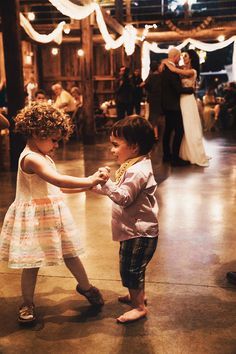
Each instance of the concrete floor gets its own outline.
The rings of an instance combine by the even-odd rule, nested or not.
[[[80,236],[84,245],[85,252],[81,257],[92,283],[100,288],[105,298],[105,305],[101,312],[96,313],[81,296],[75,293],[76,282],[64,266],[42,268],[39,274],[35,298],[39,320],[33,328],[20,328],[16,320],[18,306],[21,302],[20,293],[20,271],[8,269],[6,265],[0,263],[0,354],[78,353],[88,354],[236,354],[236,287],[227,283],[225,279],[225,273],[230,270],[236,270],[235,209],[235,184],[236,180],[235,167],[235,134],[231,133],[223,136],[210,134],[206,139],[207,154],[212,156],[208,169],[195,166],[174,168],[161,164],[160,146],[153,154],[153,165],[156,178],[159,183],[158,196],[160,211],[160,237],[157,251],[149,266],[146,277],[146,286],[149,314],[148,318],[128,325],[118,325],[114,318],[127,310],[127,306],[117,302],[118,295],[125,293],[120,281],[118,266],[118,251],[119,245],[111,240],[110,219],[111,202],[108,198],[90,193],[66,196],[68,203],[80,230]],[[97,145],[84,147],[77,142],[69,143],[63,148],[59,149],[56,156],[57,167],[61,172],[79,176],[91,174],[100,165],[109,165],[114,173],[116,166],[109,151],[108,136],[97,136]],[[13,174],[1,171],[0,176],[1,185],[0,208],[0,227],[8,206],[14,200],[15,187]]]

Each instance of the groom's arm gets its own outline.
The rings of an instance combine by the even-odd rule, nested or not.
[[[179,75],[177,74],[172,74],[170,78],[170,83],[178,95],[183,94],[192,94],[194,93],[194,89],[191,87],[182,87],[181,81]]]

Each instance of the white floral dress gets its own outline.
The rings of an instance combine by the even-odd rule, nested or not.
[[[38,154],[26,147],[20,156],[17,179],[16,196],[15,200],[11,205],[8,210],[5,217],[0,237],[0,260],[7,261],[10,268],[32,268],[44,266],[57,265],[63,262],[63,258],[75,257],[81,253],[78,231],[68,208],[64,203],[62,194],[59,188],[46,182],[35,174],[27,174],[21,168],[21,160],[28,154]],[[44,156],[48,163],[55,167],[54,163],[49,156]]]

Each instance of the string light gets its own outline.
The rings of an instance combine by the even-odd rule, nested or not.
[[[64,26],[63,30],[65,34],[69,34],[71,30],[70,27],[70,26],[71,25],[68,24],[64,25]]]
[[[35,19],[35,13],[33,12],[29,12],[28,11],[27,16],[29,20],[30,21],[34,21]]]
[[[82,49],[78,49],[77,52],[78,56],[80,57],[84,56],[84,50]]]
[[[155,24],[151,25],[145,24],[143,32],[141,37],[139,38],[138,39],[142,41],[144,41],[149,31],[149,29],[154,28],[155,30],[158,26]]]
[[[223,42],[225,40],[225,36],[223,35],[219,35],[217,38],[217,39],[219,42]]]
[[[53,55],[55,56],[58,55],[59,51],[59,49],[54,47],[54,48],[51,49],[52,56]]]

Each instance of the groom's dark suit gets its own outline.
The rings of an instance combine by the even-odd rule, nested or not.
[[[162,105],[165,117],[165,130],[163,138],[163,161],[172,161],[174,165],[182,161],[179,157],[179,151],[184,132],[182,116],[180,106],[180,97],[181,93],[190,94],[194,93],[192,88],[183,88],[181,84],[181,80],[179,75],[171,71],[166,67],[162,73]],[[171,135],[174,130],[174,136],[172,146],[172,150],[170,145],[171,141]]]

